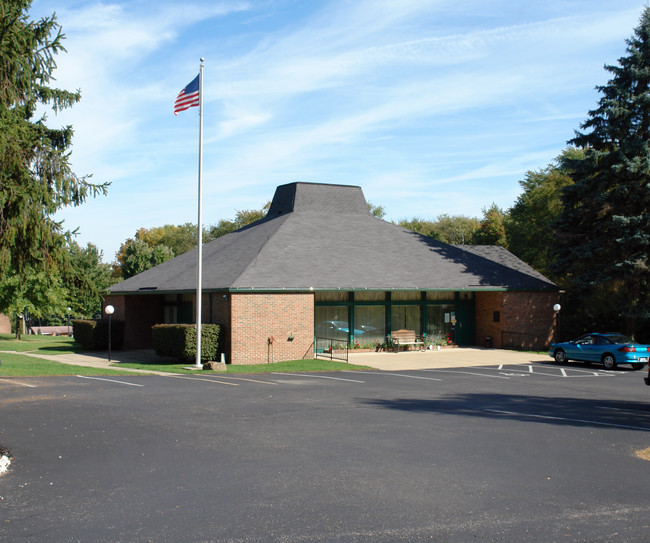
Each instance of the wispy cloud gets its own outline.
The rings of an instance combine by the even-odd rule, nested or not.
[[[174,118],[171,107],[177,92],[197,74],[199,57],[206,56],[204,161],[207,222],[234,215],[234,210],[259,206],[271,197],[275,185],[296,180],[360,184],[372,202],[385,205],[391,218],[449,212],[475,214],[493,201],[506,208],[513,202],[526,169],[542,167],[560,152],[597,97],[593,88],[608,79],[601,67],[620,58],[644,5],[641,0],[599,1],[568,0],[526,4],[509,0],[453,2],[449,0],[294,1],[276,0],[171,2],[146,0],[81,3],[35,0],[34,14],[57,12],[67,38],[68,53],[58,58],[57,85],[83,91],[82,103],[50,121],[74,126],[76,134],[72,158],[77,172],[113,182],[109,197],[61,214],[70,228],[81,226],[82,240],[98,242],[109,261],[121,243],[140,227],[194,221],[197,121],[194,109]],[[95,219],[110,215],[113,225],[109,231]]]

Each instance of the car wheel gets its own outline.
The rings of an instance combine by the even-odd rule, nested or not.
[[[561,349],[559,349],[555,351],[554,355],[554,359],[556,363],[560,364],[564,364],[567,360],[565,352]]]
[[[607,353],[602,356],[602,362],[606,370],[612,370],[616,368],[617,364],[615,359],[613,355],[609,353]]]
[[[634,370],[640,370],[644,368],[645,364],[641,363],[634,363],[636,364],[632,364],[633,371]]]

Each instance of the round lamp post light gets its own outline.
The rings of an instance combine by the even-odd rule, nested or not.
[[[108,361],[111,362],[111,317],[115,310],[113,305],[107,305],[104,310],[105,313],[108,317]]]
[[[559,341],[559,314],[561,309],[561,305],[559,303],[555,303],[553,307],[553,311],[555,312],[555,342]]]

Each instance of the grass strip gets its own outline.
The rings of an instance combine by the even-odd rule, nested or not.
[[[137,373],[115,369],[105,369],[101,368],[71,365],[19,354],[7,353],[0,353],[0,377],[41,377],[71,375],[137,375]]]
[[[214,372],[210,371],[211,374],[235,374],[258,373],[281,372],[322,372],[352,370],[366,370],[373,369],[371,367],[319,359],[300,359],[302,360],[285,361],[272,363],[249,365],[228,365],[226,371]],[[146,363],[142,364],[128,363],[121,363],[119,367],[126,367],[134,369],[149,370],[178,373],[196,373],[202,370],[186,369],[189,364],[179,364],[175,363],[161,364]]]

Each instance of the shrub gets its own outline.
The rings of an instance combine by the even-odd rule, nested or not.
[[[72,320],[73,330],[73,336],[75,340],[86,349],[105,350],[108,348],[108,320],[80,320]],[[111,319],[111,349],[121,349],[123,344],[124,336],[124,321]]]
[[[180,362],[196,358],[196,326],[192,324],[159,324],[152,327],[152,341],[154,349],[157,355],[177,358]],[[201,360],[216,361],[218,350],[218,342],[221,326],[213,324],[201,324]]]

